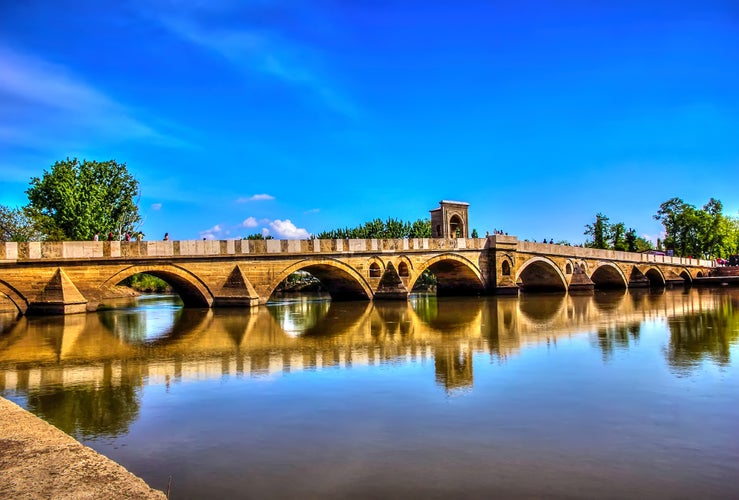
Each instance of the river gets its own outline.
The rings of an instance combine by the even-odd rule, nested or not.
[[[152,295],[113,304],[100,312],[59,317],[19,317],[0,313],[0,393],[131,470],[157,489],[171,487],[171,498],[540,498],[738,498],[739,492],[739,292],[737,288],[618,292],[598,292],[588,295],[523,295],[519,297],[441,298],[419,295],[406,302],[336,302],[305,296],[245,311],[234,309],[183,309],[177,297]]]

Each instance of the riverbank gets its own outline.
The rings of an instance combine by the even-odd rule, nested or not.
[[[165,493],[151,488],[142,480],[108,458],[81,444],[68,435],[9,401],[0,397],[0,498],[109,499],[119,498],[134,499],[166,499]]]

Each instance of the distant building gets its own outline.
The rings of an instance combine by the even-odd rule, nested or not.
[[[469,203],[456,201],[442,200],[439,207],[430,211],[431,215],[432,237],[437,238],[468,238],[468,211]]]

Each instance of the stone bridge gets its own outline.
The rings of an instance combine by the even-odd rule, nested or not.
[[[714,263],[703,260],[525,242],[511,236],[496,235],[483,238],[438,238],[379,240],[265,240],[110,242],[0,242],[0,294],[5,294],[21,313],[62,314],[96,310],[102,299],[116,295],[116,285],[134,274],[147,273],[167,281],[181,297],[186,307],[243,306],[265,304],[281,282],[295,271],[306,271],[317,277],[335,300],[406,299],[423,272],[429,269],[437,277],[437,295],[474,295],[539,291],[578,291],[596,288],[618,288],[660,286],[675,283],[691,283],[694,278],[707,276]]]

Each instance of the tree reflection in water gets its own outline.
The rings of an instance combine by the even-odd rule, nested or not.
[[[719,366],[728,366],[730,362],[730,349],[732,345],[736,345],[739,338],[739,314],[737,314],[736,305],[727,297],[719,308],[690,315],[670,319],[668,323],[670,334],[670,342],[667,351],[667,359],[670,366],[678,373],[688,374],[699,365],[705,361],[710,361]]]
[[[167,385],[189,379],[203,380],[234,375],[259,377],[305,370],[366,365],[401,365],[433,357],[435,382],[449,392],[471,389],[474,382],[476,355],[483,352],[500,362],[522,354],[528,346],[552,342],[577,334],[590,335],[590,345],[599,350],[604,362],[612,361],[616,352],[633,348],[643,338],[642,324],[648,320],[668,321],[670,336],[665,355],[670,368],[686,375],[706,360],[720,366],[729,365],[731,346],[739,342],[739,314],[735,292],[707,293],[694,290],[687,294],[680,292],[613,292],[590,295],[525,295],[521,297],[445,298],[414,294],[408,302],[334,302],[309,298],[251,309],[183,309],[169,298],[152,302],[142,301],[131,308],[62,317],[2,319],[0,339],[0,392],[27,398],[27,408],[77,437],[115,436],[125,433],[140,411],[142,387],[165,378]]]
[[[60,429],[78,439],[107,438],[119,436],[127,433],[130,425],[137,419],[140,408],[140,394],[143,383],[140,376],[129,374],[129,378],[124,384],[114,385],[112,381],[110,363],[104,366],[102,383],[96,386],[84,385],[72,387],[55,386],[47,390],[29,392],[27,403],[29,410]]]

